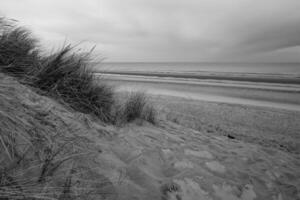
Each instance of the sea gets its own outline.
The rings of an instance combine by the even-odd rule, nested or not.
[[[296,75],[300,77],[300,63],[215,63],[199,62],[195,63],[187,62],[188,63],[180,62],[108,62],[102,63],[95,67],[100,70],[111,71],[130,71],[153,72],[214,72],[221,72],[244,73],[273,74],[277,74]]]

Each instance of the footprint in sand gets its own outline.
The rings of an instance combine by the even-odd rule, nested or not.
[[[198,183],[189,178],[185,178],[183,179],[177,179],[172,182],[161,186],[162,200],[211,200],[213,199],[209,196],[209,192],[206,191],[201,188]]]
[[[217,161],[210,161],[212,162],[207,162],[205,163],[208,168],[212,171],[220,173],[224,173],[226,170],[225,166],[224,166]]]
[[[173,182],[169,183],[167,183],[163,185],[160,187],[161,193],[161,200],[182,200],[182,196],[181,193],[182,193],[181,189],[179,185]]]

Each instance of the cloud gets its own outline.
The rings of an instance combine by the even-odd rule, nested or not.
[[[86,44],[97,44],[97,49],[110,60],[127,61],[218,61],[226,60],[231,61],[239,60],[244,61],[274,60],[297,61],[299,56],[295,57],[299,51],[297,47],[300,43],[300,12],[300,2],[296,0],[228,0],[224,1],[216,0],[81,0],[74,1],[70,0],[21,0],[23,1],[13,0],[8,1],[0,0],[0,13],[19,20],[24,24],[33,29],[35,33],[49,44],[56,44],[67,39],[73,42],[89,41]]]

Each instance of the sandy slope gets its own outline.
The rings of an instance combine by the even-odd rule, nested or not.
[[[111,146],[109,153],[113,153],[123,162],[125,174],[124,183],[120,192],[127,192],[125,196],[130,195],[132,199],[182,199],[229,199],[241,199],[245,200],[260,199],[295,199],[299,198],[300,171],[299,164],[299,157],[291,155],[282,151],[270,148],[267,148],[235,140],[231,140],[226,137],[205,134],[173,124],[163,122],[160,127],[146,126],[142,126],[138,127],[133,125],[121,130],[118,138],[114,139],[113,143],[116,144]]]
[[[102,136],[113,134],[112,130],[88,116],[73,111],[53,100],[43,96],[39,95],[33,90],[20,84],[15,80],[0,73],[0,175],[0,199],[61,199],[65,200],[72,199],[115,199],[116,195],[114,187],[110,180],[99,170],[98,164],[93,160],[102,151],[93,140],[93,138],[99,139]]]
[[[127,199],[154,200],[158,199],[167,200],[182,200],[219,199],[230,200],[241,199],[245,200],[264,199],[278,199],[300,199],[300,163],[299,156],[276,148],[262,146],[258,144],[233,139],[220,135],[216,135],[188,128],[169,121],[162,120],[155,126],[138,121],[121,128],[106,125],[91,117],[73,111],[48,98],[40,96],[30,89],[22,86],[12,79],[0,75],[0,112],[1,120],[9,122],[15,122],[17,130],[28,134],[32,132],[48,134],[52,142],[77,140],[75,147],[85,152],[84,156],[77,157],[71,162],[65,163],[54,175],[59,181],[53,182],[45,188],[49,194],[53,196],[50,185],[58,184],[59,193],[61,193],[63,180],[68,177],[71,165],[76,169],[71,180],[71,194],[78,194],[84,189],[86,196],[77,196],[77,199]],[[0,161],[8,161],[1,147]],[[33,178],[23,173],[21,180]],[[28,160],[35,158],[33,154],[28,154]],[[34,172],[39,171],[38,166]],[[90,195],[93,188],[93,195]]]

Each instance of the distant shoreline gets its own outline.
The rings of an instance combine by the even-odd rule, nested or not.
[[[202,72],[191,73],[181,72],[183,73],[163,72],[150,72],[128,71],[95,71],[95,73],[111,75],[128,75],[145,76],[149,77],[149,76],[162,77],[181,78],[185,78],[208,80],[206,79],[218,80],[241,81],[250,82],[272,83],[291,84],[300,84],[300,77],[294,77],[280,76],[276,75],[272,76],[271,74],[261,74],[261,76],[254,76],[259,74],[248,74],[241,76],[236,76],[241,74],[239,73],[224,73],[206,72],[200,73]]]

